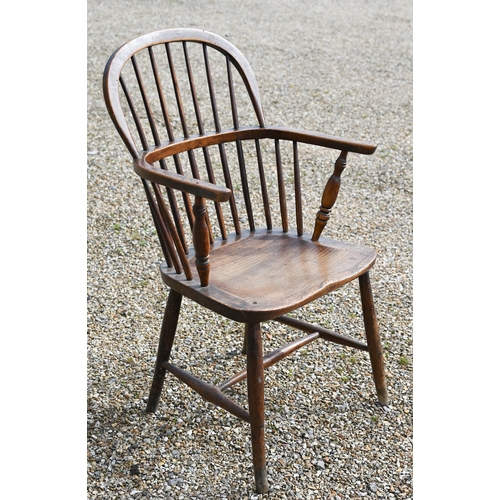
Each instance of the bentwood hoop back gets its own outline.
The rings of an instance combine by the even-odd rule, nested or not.
[[[167,370],[206,399],[250,424],[254,470],[257,492],[268,491],[264,431],[264,369],[316,339],[330,341],[369,352],[379,404],[388,405],[383,356],[368,271],[375,263],[376,253],[370,248],[321,236],[339,192],[341,176],[349,153],[371,155],[377,149],[375,144],[290,128],[266,126],[257,82],[248,61],[231,43],[215,34],[195,29],[172,29],[147,34],[122,45],[110,58],[104,72],[104,98],[113,122],[132,157],[134,170],[141,178],[165,260],[160,267],[160,273],[169,293],[159,340],[157,360],[147,407],[148,413],[156,410]],[[216,388],[169,362],[183,295],[217,313],[242,324],[243,351],[248,367]],[[298,308],[358,278],[367,344],[288,315]],[[301,176],[317,150],[339,152],[332,158],[333,172],[317,195],[315,214],[308,218],[310,203],[301,192]],[[276,320],[308,334],[264,356],[262,351],[261,322]],[[247,378],[248,408],[244,408],[225,395],[224,390]]]

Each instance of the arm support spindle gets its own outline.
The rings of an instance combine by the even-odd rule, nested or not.
[[[316,219],[315,226],[312,238],[312,241],[318,241],[319,238],[330,217],[330,212],[337,198],[340,187],[341,179],[341,175],[346,165],[346,158],[349,151],[342,151],[336,161],[334,172],[326,184],[322,197],[320,209],[317,214]]]
[[[199,196],[195,196],[195,202],[193,208],[194,217],[195,217],[193,229],[193,243],[196,259],[196,266],[202,287],[208,286],[209,280],[210,265],[209,261],[210,241],[209,231],[206,220],[206,209],[204,199]]]

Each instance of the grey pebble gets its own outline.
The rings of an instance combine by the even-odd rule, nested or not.
[[[180,484],[184,483],[184,479],[180,478],[173,478],[175,479],[170,479],[168,482],[169,485],[172,486],[180,485]]]

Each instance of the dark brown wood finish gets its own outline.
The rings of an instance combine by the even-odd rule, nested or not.
[[[105,102],[113,122],[132,157],[134,170],[141,178],[165,260],[160,267],[161,277],[170,290],[160,336],[156,366],[146,411],[153,412],[157,409],[166,371],[185,383],[204,398],[250,424],[255,482],[259,494],[268,491],[265,451],[264,414],[264,369],[282,360],[303,346],[320,339],[369,352],[379,403],[388,405],[382,349],[368,272],[375,262],[376,254],[372,248],[321,237],[338,196],[342,171],[346,168],[348,153],[372,155],[377,147],[372,143],[286,127],[266,126],[257,83],[247,60],[232,44],[215,34],[193,29],[175,29],[155,32],[138,37],[117,49],[106,65],[103,84]],[[243,353],[248,366],[216,388],[169,362],[183,296],[213,311],[244,325]],[[296,309],[356,279],[359,283],[367,345],[321,326],[289,316]],[[302,156],[312,149],[332,150],[333,173],[323,186],[318,186],[318,213],[310,222],[305,215],[301,188]],[[263,356],[260,324],[265,321],[277,321],[308,334]],[[247,378],[248,410],[233,402],[223,391]]]

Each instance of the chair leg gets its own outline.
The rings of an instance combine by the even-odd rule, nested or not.
[[[245,331],[247,358],[247,371],[248,375],[247,379],[249,408],[251,428],[251,433],[254,473],[257,492],[264,493],[268,491],[269,487],[267,476],[265,452],[264,417],[264,376],[262,346],[261,331],[259,323],[245,325]]]
[[[151,413],[155,412],[159,401],[164,381],[166,370],[162,365],[163,362],[168,361],[172,347],[176,331],[182,298],[182,295],[174,290],[170,290],[163,319],[158,347],[155,371],[147,404],[146,412]]]
[[[385,374],[383,353],[373,299],[373,296],[368,271],[359,277],[359,282],[362,306],[367,342],[372,368],[373,376],[376,388],[379,403],[384,406],[388,405],[388,395]]]
[[[244,355],[248,354],[247,353],[247,328],[245,328],[245,332],[242,349],[241,353]]]

